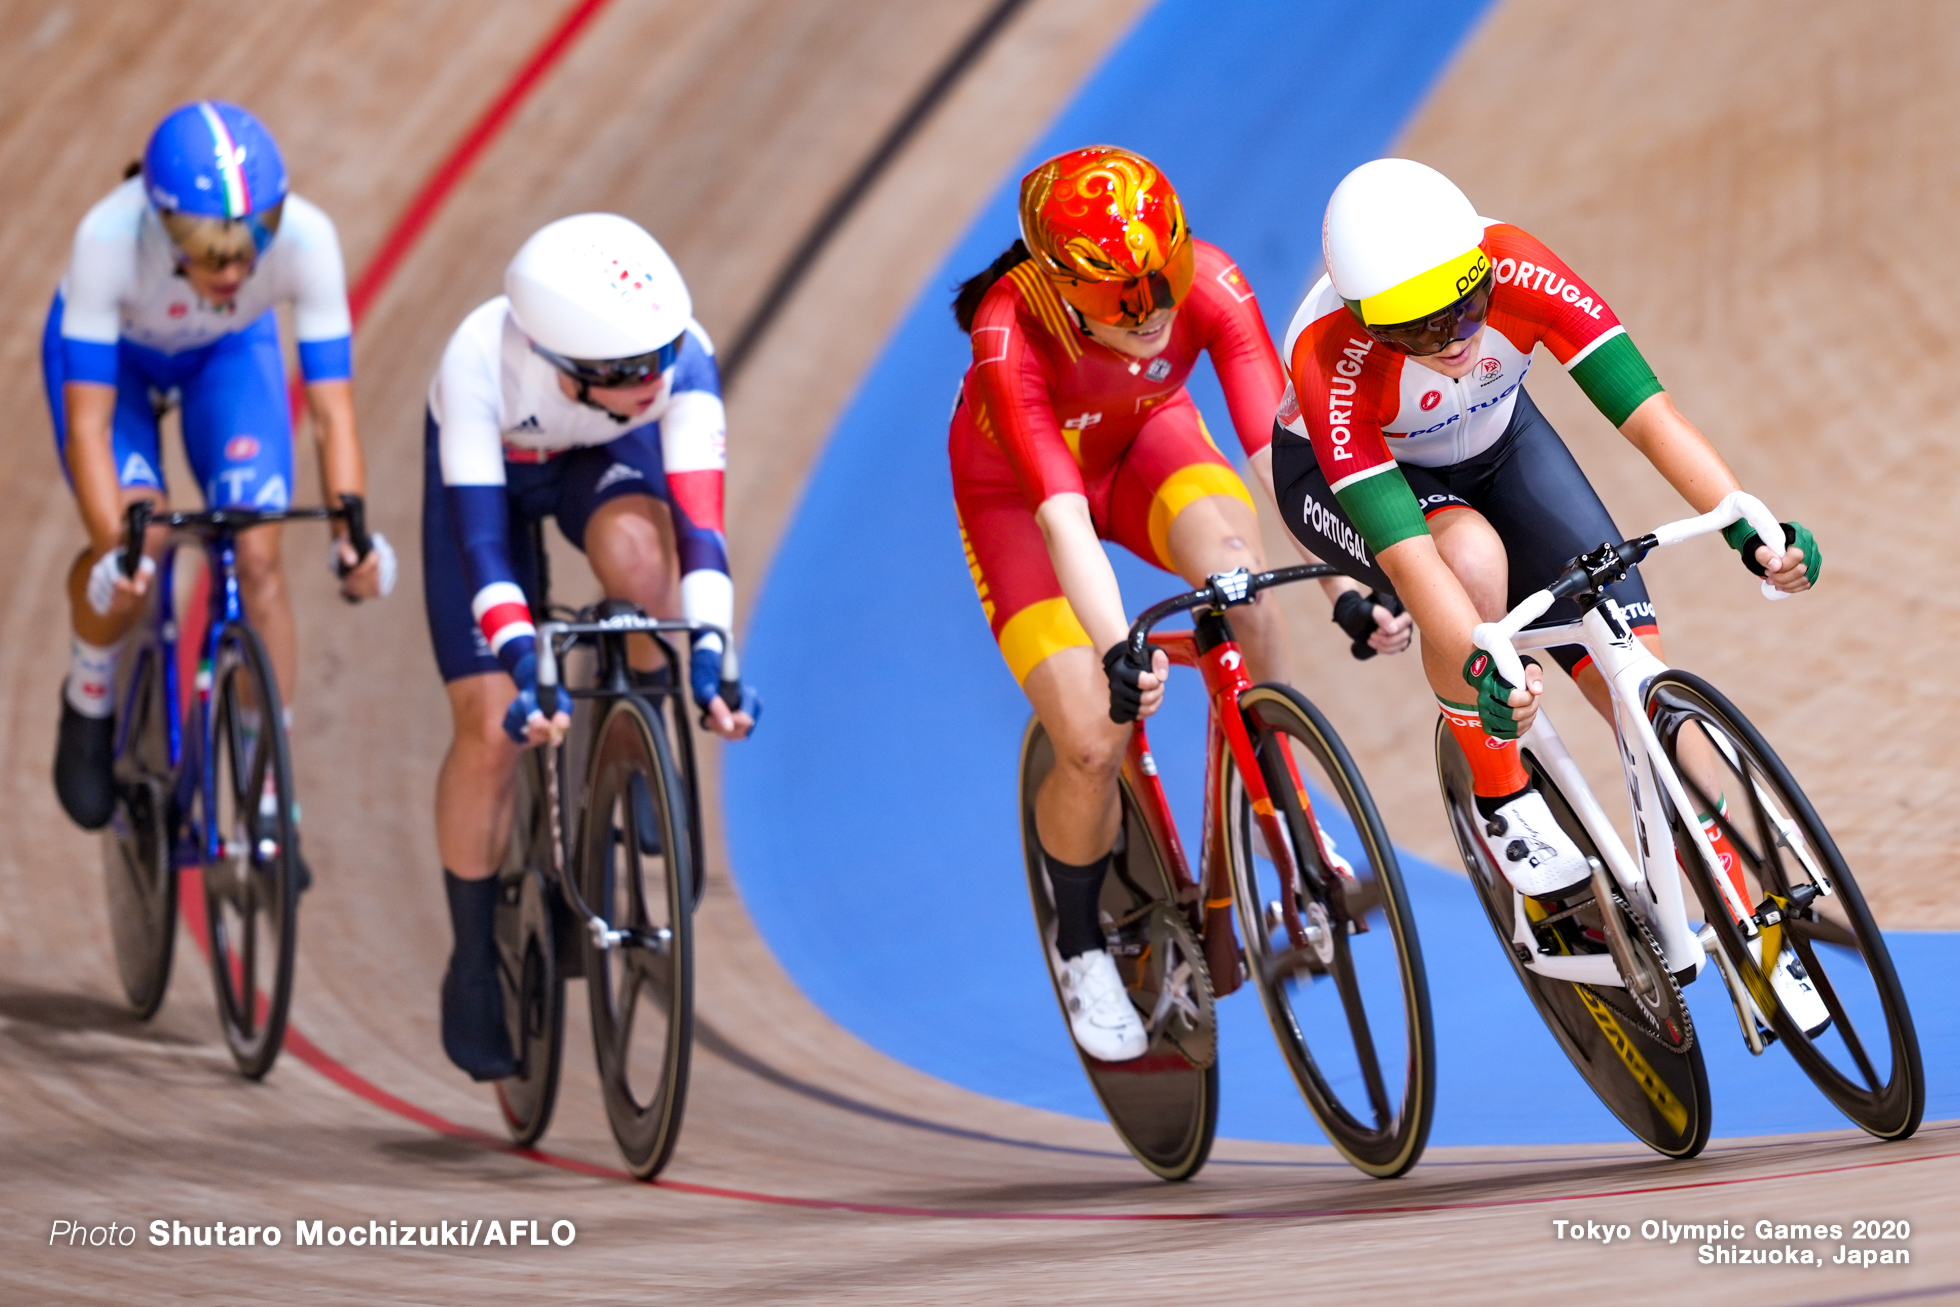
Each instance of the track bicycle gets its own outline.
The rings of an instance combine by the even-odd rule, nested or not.
[[[1849,868],[1812,805],[1759,731],[1708,681],[1666,666],[1632,634],[1626,615],[1604,591],[1656,547],[1677,544],[1744,520],[1779,554],[1785,533],[1760,501],[1737,490],[1710,512],[1574,558],[1550,587],[1527,597],[1500,621],[1476,626],[1472,637],[1512,685],[1524,684],[1518,651],[1579,644],[1591,652],[1609,687],[1639,856],[1630,851],[1587,786],[1543,706],[1521,742],[1524,763],[1556,818],[1590,860],[1591,884],[1559,899],[1531,899],[1515,890],[1500,872],[1493,845],[1504,839],[1475,809],[1468,764],[1447,727],[1439,724],[1435,752],[1447,815],[1480,900],[1535,1006],[1580,1074],[1629,1130],[1665,1156],[1693,1157],[1710,1134],[1710,1095],[1700,1039],[1680,991],[1712,961],[1728,993],[1745,1043],[1752,1055],[1779,1041],[1829,1101],[1864,1130],[1881,1139],[1905,1139],[1919,1126],[1925,1101],[1923,1065],[1910,1014],[1884,941]],[[1557,599],[1570,597],[1581,609],[1579,621],[1531,627]],[[1702,823],[1706,819],[1726,838],[1738,865],[1727,868]],[[1697,898],[1703,923],[1693,923],[1682,888],[1684,873]]]
[[[1226,614],[1268,588],[1335,574],[1316,563],[1252,574],[1241,568],[1146,610],[1129,630],[1129,647],[1139,661],[1161,648],[1174,665],[1198,668],[1210,699],[1204,790],[1204,827],[1197,873],[1191,870],[1142,721],[1132,731],[1120,777],[1122,820],[1099,907],[1107,943],[1151,1037],[1146,1053],[1132,1061],[1108,1064],[1076,1050],[1111,1123],[1137,1160],[1163,1180],[1186,1180],[1203,1166],[1215,1134],[1219,1090],[1215,1001],[1251,979],[1292,1074],[1322,1130],[1344,1158],[1369,1175],[1392,1178],[1414,1166],[1426,1142],[1434,1107],[1435,1065],[1428,993],[1415,927],[1395,855],[1361,775],[1326,718],[1302,694],[1281,683],[1250,684]],[[1054,762],[1053,747],[1038,720],[1029,721],[1021,753],[1020,788],[1024,851],[1035,918],[1052,979],[1060,970],[1052,896],[1035,827],[1035,797]],[[1152,634],[1159,622],[1187,610],[1195,615],[1192,630]],[[1247,935],[1242,948],[1233,921],[1234,904]]]
[[[724,700],[742,701],[731,634],[709,624],[649,618],[629,603],[610,600],[577,612],[550,606],[541,523],[531,524],[540,708],[548,716],[568,706],[573,724],[562,743],[526,749],[518,767],[512,834],[500,870],[496,933],[506,1016],[519,1069],[496,1086],[509,1134],[521,1147],[536,1143],[550,1126],[562,1060],[565,981],[585,978],[602,1096],[610,1127],[634,1176],[650,1180],[665,1166],[678,1139],[687,1090],[693,1019],[692,916],[704,887],[697,777],[680,657],[669,637],[717,634],[724,641]],[[650,638],[662,664],[652,674],[631,668],[627,640],[635,634]]]
[[[185,687],[175,587],[179,540],[162,550],[141,629],[119,662],[115,691],[114,808],[104,835],[104,859],[114,952],[126,995],[140,1019],[149,1019],[162,1003],[171,972],[181,871],[197,870],[205,935],[221,1026],[236,1065],[248,1078],[263,1078],[281,1050],[291,1000],[299,891],[304,888],[294,780],[280,693],[264,644],[244,614],[236,568],[236,535],[249,528],[298,520],[342,520],[360,558],[371,550],[362,498],[344,494],[341,507],[274,510],[227,508],[196,512],[159,512],[145,499],[128,508],[121,568],[132,579],[141,563],[146,535],[154,527],[189,533],[204,546],[207,593],[205,612],[184,615],[203,624],[189,685]]]

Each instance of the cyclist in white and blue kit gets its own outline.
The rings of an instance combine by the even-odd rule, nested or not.
[[[137,616],[153,565],[147,556],[133,581],[118,569],[124,508],[138,499],[164,500],[158,417],[172,402],[180,408],[186,454],[208,507],[289,508],[293,483],[293,436],[274,309],[290,303],[328,500],[365,491],[351,385],[351,328],[341,255],[333,223],[320,209],[289,191],[282,159],[266,128],[241,108],[208,99],[183,106],[164,118],[124,182],[85,215],[44,329],[42,364],[58,452],[90,538],[68,577],[74,628],[72,665],[64,685],[55,778],[63,808],[84,829],[100,828],[111,814],[112,692],[118,644]],[[240,534],[236,557],[246,613],[265,641],[288,711],[295,698],[296,636],[281,567],[279,531],[268,526]],[[352,548],[337,538],[330,559],[350,598],[385,594],[392,584],[395,558],[378,535],[373,553],[357,564]]]
[[[526,241],[505,273],[505,293],[470,312],[451,339],[429,393],[423,533],[425,592],[432,642],[452,706],[454,737],[437,782],[437,835],[455,944],[441,990],[443,1043],[452,1061],[480,1081],[513,1075],[516,1063],[505,1026],[494,939],[495,873],[509,838],[516,767],[521,748],[561,737],[570,720],[562,711],[548,722],[539,709],[535,626],[526,586],[535,580],[529,524],[553,516],[566,539],[585,553],[605,593],[659,617],[683,617],[729,629],[735,610],[722,524],[725,415],[711,342],[692,314],[686,285],[660,245],[630,219],[585,213],[549,224]],[[691,644],[688,681],[706,723],[725,739],[745,738],[760,707],[752,691],[722,701],[722,642],[703,636]],[[651,676],[658,654],[637,636],[629,656]]]

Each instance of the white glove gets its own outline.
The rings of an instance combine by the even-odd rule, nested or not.
[[[89,575],[86,593],[90,606],[100,615],[107,616],[114,598],[116,581],[122,576],[121,567],[123,550],[117,549],[104,554],[93,566]],[[145,555],[140,562],[138,572],[140,578],[147,580],[156,570],[153,560]]]
[[[384,597],[391,594],[398,578],[398,561],[396,553],[384,535],[378,532],[370,534],[371,551],[379,559],[380,579],[380,595]],[[329,540],[329,569],[337,579],[343,579],[351,569],[344,563],[340,550],[345,541],[335,538]]]

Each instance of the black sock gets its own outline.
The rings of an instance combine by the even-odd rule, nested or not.
[[[494,968],[496,950],[494,928],[499,879],[494,875],[477,880],[465,880],[444,868],[444,881],[454,936],[454,957],[467,970],[480,971]]]
[[[1487,821],[1494,819],[1498,810],[1502,807],[1530,790],[1532,786],[1528,783],[1525,787],[1507,795],[1496,797],[1490,797],[1479,795],[1474,796],[1475,805],[1481,816]]]
[[[1085,866],[1063,863],[1044,850],[1044,856],[1053,893],[1057,928],[1057,950],[1063,959],[1071,959],[1086,952],[1107,948],[1099,912],[1100,892],[1112,858],[1107,854]]]

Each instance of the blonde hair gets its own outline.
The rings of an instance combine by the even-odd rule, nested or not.
[[[284,205],[277,205],[248,219],[231,219],[213,216],[195,215],[174,211],[159,211],[159,216],[171,240],[188,260],[205,263],[255,262],[258,252],[253,230],[256,225],[271,233],[277,230]]]

